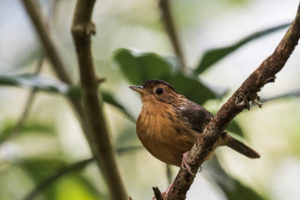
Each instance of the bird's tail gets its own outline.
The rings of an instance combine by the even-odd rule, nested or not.
[[[260,158],[260,155],[254,150],[245,144],[238,140],[234,138],[227,134],[229,138],[228,143],[226,145],[238,152],[250,158]]]

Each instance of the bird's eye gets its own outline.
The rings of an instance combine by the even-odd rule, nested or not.
[[[161,95],[163,92],[163,88],[157,88],[156,90],[156,94]]]

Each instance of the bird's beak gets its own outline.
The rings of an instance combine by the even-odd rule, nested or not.
[[[142,86],[137,86],[133,85],[135,86],[130,86],[129,88],[141,94],[144,94],[145,92],[144,87]]]

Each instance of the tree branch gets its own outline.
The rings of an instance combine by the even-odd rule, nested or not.
[[[57,48],[54,42],[51,37],[47,28],[47,24],[44,19],[43,16],[40,11],[41,10],[38,5],[34,0],[22,0],[23,4],[31,20],[45,50],[47,56],[55,73],[60,80],[66,83],[71,84],[72,84],[71,79],[67,73],[66,70],[63,60],[60,56],[58,52]],[[68,98],[71,104],[77,115],[76,115],[81,125],[82,129],[86,132],[85,128],[85,124],[82,118],[81,117],[83,114],[82,107],[80,101],[81,100]]]
[[[81,87],[82,89],[83,104],[84,116],[86,120],[89,136],[92,140],[90,142],[91,147],[108,185],[112,199],[117,200],[127,200],[128,197],[118,170],[112,145],[109,134],[106,121],[103,113],[102,102],[98,95],[98,88],[97,78],[94,71],[94,67],[91,49],[91,35],[95,33],[95,26],[91,21],[92,12],[95,0],[77,0],[76,6],[73,18],[72,29],[72,34],[76,49],[79,66]]]
[[[83,110],[80,100],[71,98],[69,100],[73,107],[77,115],[79,121],[89,143],[97,161],[98,165],[101,169],[105,168],[107,170],[103,171],[106,177],[112,177],[108,182],[111,194],[118,197],[112,199],[126,199],[126,193],[124,188],[120,180],[119,174],[116,168],[114,156],[112,152],[111,153],[103,154],[111,145],[108,135],[102,139],[102,134],[99,134],[92,130],[87,122]],[[37,3],[30,0],[23,0],[23,3],[30,17],[39,36],[44,47],[48,57],[57,76],[63,81],[71,85],[71,79],[66,72],[65,67],[61,58],[54,44],[54,42],[49,35],[38,6]],[[105,123],[102,123],[104,119],[101,109],[100,115],[102,116],[102,121],[98,121],[99,124],[104,124],[104,127],[99,128],[99,133],[103,130],[107,130]],[[78,10],[82,10],[89,9],[89,18],[91,15],[92,7],[81,7],[77,5]],[[82,14],[84,20],[88,19],[84,13],[80,12],[75,12],[80,15],[79,17],[80,19]],[[85,6],[85,3],[90,4],[95,1],[83,1],[78,3]],[[85,44],[87,41],[90,42],[90,39],[86,40],[79,41],[79,43]],[[102,147],[103,141],[109,141],[109,143],[105,144]],[[111,183],[115,181],[121,183],[116,185]],[[100,105],[97,98],[97,102],[96,104]],[[93,29],[90,27],[89,33]],[[106,160],[111,160],[110,162],[106,162]],[[119,195],[124,198],[118,198]],[[82,57],[78,59],[82,61]],[[112,156],[112,160],[108,157]],[[103,166],[99,166],[101,162]],[[112,164],[112,168],[108,167]]]
[[[300,34],[300,3],[299,5],[297,14],[293,22],[281,41],[276,48],[272,55],[271,55],[250,75],[240,87],[221,108],[208,124],[201,135],[197,139],[188,156],[187,161],[191,165],[192,172],[196,174],[200,166],[205,160],[208,154],[212,152],[216,148],[215,143],[230,121],[245,108],[249,108],[249,102],[251,101],[255,102],[259,98],[257,94],[266,83],[275,81],[275,74],[281,70],[292,53],[299,40]],[[190,174],[187,170],[181,169],[180,170],[168,195],[165,199],[170,200],[182,200],[186,198],[186,194],[190,187],[194,179],[194,175]]]
[[[163,22],[166,30],[171,42],[175,53],[178,59],[180,66],[184,69],[186,66],[186,64],[183,52],[179,39],[176,29],[174,21],[171,13],[170,8],[169,0],[159,0],[159,4],[161,12]]]
[[[31,0],[23,0],[23,5],[24,5],[37,32],[42,42],[45,47],[45,51],[48,56],[49,60],[53,67],[58,77],[63,81],[67,83],[71,83],[71,79],[68,75],[66,71],[66,67],[65,67],[63,62],[59,55],[57,48],[56,48],[52,39],[50,36],[45,24],[45,21],[42,14],[41,15],[39,7],[35,1]]]

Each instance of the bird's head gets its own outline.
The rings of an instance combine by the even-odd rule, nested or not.
[[[145,103],[155,103],[155,101],[158,101],[169,104],[172,104],[179,100],[180,94],[176,92],[174,88],[168,83],[164,81],[158,80],[148,80],[150,81],[146,81],[143,85],[139,86],[130,86],[131,89],[141,94],[142,102]]]

